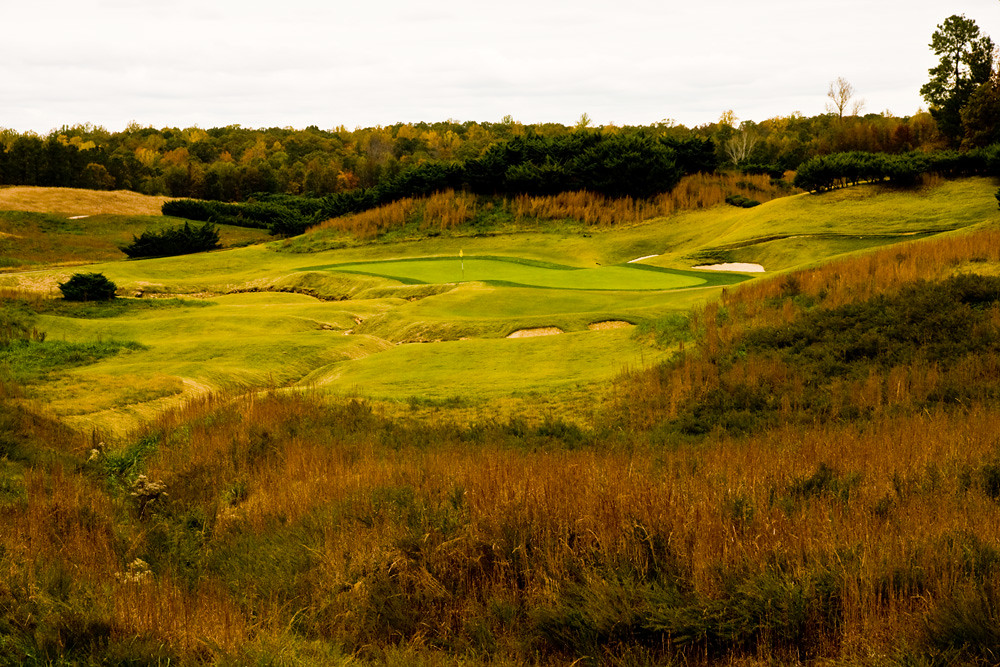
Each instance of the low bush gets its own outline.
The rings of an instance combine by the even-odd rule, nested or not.
[[[742,195],[730,195],[725,198],[726,203],[735,206],[745,208],[751,208],[760,205],[761,202],[746,197]]]
[[[133,236],[133,242],[120,248],[129,258],[162,257],[189,254],[221,248],[218,229],[207,221],[203,226],[192,228],[188,222],[181,226],[168,228],[159,232],[147,230],[138,237]]]
[[[67,282],[57,284],[66,301],[104,301],[114,299],[116,294],[117,286],[101,273],[79,273],[73,275]]]
[[[301,198],[303,202],[293,203],[298,198],[288,197],[277,198],[268,196],[268,201],[253,201],[242,203],[230,203],[208,200],[176,200],[165,202],[161,209],[164,215],[179,217],[191,220],[224,224],[248,228],[268,229],[272,235],[283,236],[294,236],[302,233],[308,225],[314,222],[317,215],[318,205],[315,200]]]

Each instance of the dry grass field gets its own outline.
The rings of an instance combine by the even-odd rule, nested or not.
[[[162,204],[172,198],[160,196],[150,196],[128,191],[115,191],[111,192],[66,188],[21,186],[0,187],[0,211],[4,210],[46,213],[61,213],[69,216],[96,215],[142,215],[146,216],[161,215]]]

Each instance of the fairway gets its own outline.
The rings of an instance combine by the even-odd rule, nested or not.
[[[736,282],[733,276],[707,275],[647,266],[627,265],[604,266],[586,269],[509,257],[438,257],[350,263],[308,267],[299,270],[322,270],[378,276],[392,279],[407,284],[435,284],[469,282],[482,282],[499,285],[569,290],[625,290],[629,291],[664,290],[714,285],[723,282]]]
[[[460,397],[477,400],[581,388],[593,383],[606,382],[627,369],[643,368],[667,356],[667,351],[646,347],[626,330],[573,332],[558,336],[517,339],[471,339],[424,345],[420,344],[398,345],[378,354],[368,356],[349,363],[333,363],[321,368],[308,377],[306,382],[345,393],[387,399],[414,397],[439,400]]]

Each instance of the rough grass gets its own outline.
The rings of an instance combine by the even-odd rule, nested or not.
[[[76,220],[58,214],[0,210],[0,271],[37,269],[50,265],[62,265],[121,260],[127,258],[119,247],[129,243],[137,236],[148,230],[159,230],[180,224],[180,220],[161,216],[129,214],[99,214]],[[270,238],[265,231],[228,226],[219,226],[221,242],[226,246],[244,245],[263,241]]]

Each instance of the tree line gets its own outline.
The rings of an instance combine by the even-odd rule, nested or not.
[[[794,185],[805,190],[819,192],[860,183],[889,181],[898,186],[907,187],[917,184],[921,176],[932,173],[951,178],[964,176],[983,175],[1000,176],[1000,143],[984,148],[979,148],[964,152],[950,150],[927,153],[914,152],[898,155],[863,152],[847,152],[815,157],[799,166],[794,179]]]
[[[556,194],[561,192],[584,190],[615,198],[625,197],[646,198],[671,190],[685,174],[714,171],[718,166],[713,142],[696,138],[674,139],[638,132],[627,134],[577,133],[551,137],[531,133],[492,145],[481,157],[464,162],[427,161],[413,166],[369,188],[360,187],[318,198],[259,193],[252,202],[238,203],[187,199],[168,202],[163,207],[164,214],[201,221],[267,228],[274,234],[287,236],[301,233],[307,225],[321,220],[371,209],[403,198],[427,196],[445,190],[463,190],[478,194],[507,196]]]
[[[66,126],[45,135],[0,129],[0,184],[134,190],[146,194],[240,202],[257,193],[300,195],[317,197],[377,187],[424,163],[464,163],[486,157],[498,145],[533,136],[548,140],[585,143],[592,135],[653,138],[665,142],[683,162],[681,146],[706,146],[711,141],[713,155],[702,154],[708,168],[712,163],[722,166],[767,165],[778,171],[791,170],[815,155],[851,150],[897,153],[948,147],[948,142],[927,112],[901,118],[882,113],[839,118],[832,114],[807,117],[797,114],[756,122],[740,121],[729,111],[717,121],[690,128],[667,120],[646,126],[581,128],[552,123],[524,125],[508,117],[499,123],[446,121],[354,129],[284,128],[249,129],[235,125],[219,128],[151,128],[133,124],[120,133],[89,125]],[[565,174],[534,162],[510,176],[532,185],[539,173],[562,178]],[[743,150],[730,150],[739,143]]]

